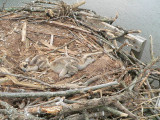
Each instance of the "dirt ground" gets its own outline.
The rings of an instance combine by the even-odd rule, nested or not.
[[[24,72],[20,69],[19,65],[28,57],[33,57],[36,55],[43,55],[48,58],[50,62],[57,58],[61,56],[65,56],[65,48],[59,49],[53,53],[47,53],[53,50],[58,47],[60,47],[74,39],[76,40],[67,46],[69,55],[81,59],[84,53],[92,53],[102,51],[102,48],[95,42],[97,38],[94,35],[74,30],[70,30],[66,28],[61,27],[44,23],[39,24],[35,23],[27,23],[27,34],[26,38],[29,42],[29,47],[26,48],[26,44],[21,41],[22,37],[21,33],[22,29],[22,25],[24,21],[17,21],[5,20],[0,22],[0,43],[1,47],[0,48],[1,66],[7,68],[11,73],[24,75],[25,76],[33,77],[41,80],[50,84],[67,83],[76,83],[76,81],[82,83],[89,79],[89,78],[93,77],[97,75],[105,75],[101,79],[91,85],[100,84],[109,82],[119,78],[121,75],[113,71],[120,71],[119,73],[123,72],[124,67],[123,63],[117,59],[115,60],[106,54],[100,54],[93,57],[97,60],[91,64],[85,69],[81,71],[69,78],[59,79],[58,74],[53,72],[52,70],[48,70],[47,72],[43,71],[31,72]],[[54,41],[52,46],[50,44],[51,35],[54,35]],[[71,20],[68,20],[63,22],[65,23],[75,25]],[[19,79],[21,81],[27,81],[29,80]]]

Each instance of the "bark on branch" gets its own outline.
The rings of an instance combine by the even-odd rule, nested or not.
[[[34,92],[18,93],[12,93],[4,92],[0,92],[0,97],[13,98],[19,97],[22,98],[39,97],[49,97],[62,96],[66,96],[71,95],[78,94],[86,92],[90,90],[94,90],[92,91],[99,89],[115,85],[118,85],[118,82],[116,81],[114,82],[112,82],[105,84],[98,85],[84,88],[77,89],[64,91],[52,92]]]
[[[132,95],[132,97],[134,96],[127,92],[125,93],[123,93],[119,95],[111,96],[104,97],[100,98],[96,98],[91,100],[86,100],[82,102],[77,104],[78,103],[67,106],[69,107],[64,107],[60,114],[58,115],[66,114],[66,113],[70,113],[82,111],[86,109],[86,110],[89,109],[96,108],[102,106],[106,106],[117,101],[117,100],[120,101],[129,99]],[[56,117],[58,120],[58,116]]]

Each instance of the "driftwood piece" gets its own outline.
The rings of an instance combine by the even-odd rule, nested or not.
[[[150,40],[150,54],[152,61],[154,59],[153,46],[153,39],[151,35],[149,36]]]
[[[29,40],[27,38],[27,21],[25,20],[22,25],[22,34],[21,32],[22,37],[21,41],[25,44],[26,49],[30,48],[29,47]]]
[[[62,27],[75,30],[86,33],[90,33],[92,32],[88,31],[76,26],[63,23],[55,21],[49,21],[48,24],[52,25],[56,25]]]
[[[117,15],[113,18],[109,18],[98,15],[94,12],[90,12],[90,13],[83,11],[79,11],[81,12],[75,12],[75,14],[79,17],[80,17],[81,20],[84,21],[89,25],[95,28],[95,29],[99,27],[96,26],[100,23],[98,22],[105,22],[111,24],[114,22],[116,22],[114,21],[118,18],[118,14],[115,14]],[[93,24],[94,23],[96,24]]]
[[[51,36],[50,43],[48,44],[53,45],[54,39],[54,35],[52,33]]]
[[[62,110],[62,106],[57,106],[59,105],[55,106],[42,106],[29,108],[25,109],[28,110],[26,111],[32,114],[42,114],[46,113],[47,114],[56,115]]]
[[[86,3],[84,0],[79,2],[78,2],[71,5],[69,5],[71,9],[76,9],[80,6]],[[48,4],[59,5],[60,3],[53,2],[40,0],[36,0],[38,1],[35,1],[35,3],[43,3]]]
[[[105,84],[98,85],[90,87],[83,88],[79,89],[71,90],[64,91],[52,92],[37,92],[21,93],[12,93],[4,92],[0,92],[0,97],[5,97],[10,98],[19,97],[24,98],[28,97],[26,98],[33,97],[47,97],[62,96],[66,96],[71,95],[78,94],[86,92],[90,90],[94,90],[92,91],[99,89],[115,85],[118,85],[118,82],[116,81],[114,82],[112,82]]]
[[[121,30],[116,27],[104,22],[102,22],[103,26],[104,24],[103,29],[109,29],[118,34],[119,34],[118,37],[119,38],[121,38],[121,36],[125,36],[124,37],[123,39],[118,39],[119,42],[123,42],[125,37],[126,39],[127,38],[129,41],[133,46],[131,47],[133,52],[136,53],[138,59],[139,58],[140,58],[144,48],[146,41],[146,39],[139,36],[135,36],[135,35],[129,33],[134,33],[134,32],[138,33],[140,32],[139,30],[135,31],[127,31]],[[115,39],[114,37],[113,39]]]
[[[26,40],[26,34],[27,26],[27,22],[25,20],[22,25],[22,40],[20,41],[25,42]]]
[[[80,103],[81,104],[76,104],[68,105],[68,106],[67,108],[63,108],[63,111],[60,112],[60,115],[68,113],[71,113],[85,110],[94,108],[100,106],[106,106],[112,103],[115,103],[113,102],[118,100],[120,101],[125,99],[125,100],[129,98],[130,98],[131,94],[130,96],[130,93],[123,93],[119,95],[105,97],[92,99],[93,100],[86,100]]]

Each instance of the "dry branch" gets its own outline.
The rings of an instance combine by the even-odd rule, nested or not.
[[[150,51],[151,59],[153,60],[154,59],[153,46],[153,39],[151,35],[149,36],[150,40]]]
[[[122,110],[126,113],[132,118],[138,120],[138,117],[132,113],[125,107],[118,101],[116,101],[114,105],[121,110]]]
[[[110,112],[115,115],[121,117],[127,117],[129,115],[118,110],[114,109],[110,107],[104,106],[106,107],[100,107],[100,110],[103,110],[107,112]]]
[[[61,49],[75,41],[77,39],[73,39],[75,40],[72,40],[65,44],[49,52],[50,53],[52,53],[58,51],[60,49]]]
[[[61,52],[65,52],[65,50],[64,49],[60,49],[60,47],[59,47],[52,46],[48,43],[46,41],[40,40],[40,42],[44,45],[49,48],[48,51],[52,49],[55,49],[47,53],[48,55],[48,53],[57,51]],[[68,50],[68,53],[75,55],[77,53],[74,51]],[[72,43],[74,41],[70,42],[69,42],[65,44]],[[66,45],[62,46],[61,45],[62,48]]]
[[[120,46],[116,51],[117,52],[118,52],[126,46],[132,46],[132,45],[126,42]]]
[[[103,88],[115,85],[118,85],[118,82],[116,81],[114,82],[110,82],[110,83],[98,85],[90,87],[83,88],[79,89],[71,90],[64,91],[52,92],[37,92],[21,93],[12,93],[4,92],[0,92],[0,97],[14,98],[19,97],[24,98],[28,97],[26,98],[33,97],[49,97],[62,96],[66,96],[70,95],[79,94],[92,90],[92,91]]]
[[[51,87],[53,87],[51,85],[47,83],[37,79],[30,77],[28,77],[21,75],[14,74],[5,72],[0,72],[0,74],[13,76],[16,77],[22,78],[34,81],[39,83],[43,85],[45,85]]]
[[[73,10],[78,8],[80,6],[86,3],[87,2],[83,0],[83,1],[78,2],[72,5],[70,5],[71,9],[73,9]]]
[[[103,111],[101,112],[96,112],[88,113],[88,118],[93,119],[91,118],[96,119],[101,118],[109,116],[107,112],[104,113]],[[84,118],[84,114],[77,114],[79,113],[68,116],[65,118],[63,119],[66,120],[83,120]],[[108,120],[108,119],[107,118],[107,120]]]
[[[63,23],[55,21],[49,21],[48,24],[52,25],[56,25],[62,27],[75,30],[86,33],[92,33],[88,31],[76,26]]]
[[[126,100],[130,98],[131,97],[130,93],[121,93],[123,94],[113,96],[109,96],[100,98],[96,98],[91,100],[86,100],[78,104],[76,104],[68,105],[68,106],[67,108],[63,108],[63,112],[62,110],[60,114],[63,114],[75,112],[82,111],[86,109],[98,108],[96,107],[101,106],[106,106],[113,103],[118,100],[120,101],[122,100]]]
[[[132,83],[125,88],[116,93],[117,94],[125,90],[126,90],[132,86],[136,86],[134,85],[142,81],[142,79],[141,79],[144,74],[145,72],[146,74],[146,71],[152,67],[160,58],[160,57],[158,57],[156,58],[149,63],[144,69],[142,69],[141,73],[137,76],[139,77],[135,77],[135,82]],[[115,94],[115,93],[114,92],[114,94]]]
[[[19,86],[22,86],[34,88],[42,90],[44,90],[45,87],[41,85],[36,85],[30,84],[26,82],[19,82],[14,75],[15,74],[11,74],[6,68],[2,68],[1,66],[0,71],[2,74],[5,73],[7,78],[13,82],[15,84]],[[13,76],[12,77],[12,75],[13,75]]]
[[[25,42],[26,40],[26,34],[27,26],[27,22],[25,20],[22,25],[22,40],[20,41]]]
[[[64,84],[57,84],[51,85],[38,79],[32,78],[33,77],[28,77],[21,75],[14,74],[10,73],[0,72],[0,74],[8,75],[17,77],[26,79],[31,80],[35,82],[37,82],[41,84],[49,87],[49,88],[64,89],[70,89],[83,87],[84,86],[80,86],[75,84],[66,84],[68,83]],[[9,80],[8,78],[4,78],[3,82],[2,79],[0,82],[2,82],[0,83],[5,82]]]
[[[86,81],[83,85],[86,86],[88,86],[92,83],[96,81],[102,77],[101,75],[96,75],[98,76],[95,76]]]
[[[28,113],[27,116],[24,111],[24,113],[22,112],[17,111],[15,107],[14,109],[14,107],[10,105],[6,102],[0,100],[0,105],[4,107],[5,107],[5,109],[1,109],[0,112],[1,110],[4,114],[8,115],[9,119],[14,120],[16,119],[21,120],[27,119],[28,120],[45,120],[37,117],[34,117],[34,116]]]

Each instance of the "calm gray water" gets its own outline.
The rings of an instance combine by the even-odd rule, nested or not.
[[[119,13],[119,17],[117,21],[113,24],[116,25],[118,25],[123,27],[129,30],[132,29],[139,29],[143,32],[140,35],[148,39],[150,34],[151,36],[152,34],[154,41],[154,51],[156,56],[160,56],[160,10],[160,0],[86,0],[86,4],[82,6],[84,7],[82,8],[87,8],[96,11],[98,14],[109,17],[114,17],[117,12]],[[150,60],[149,47],[149,41],[148,41],[145,48],[142,58],[143,61],[146,62]],[[8,0],[6,7],[16,6],[18,5],[22,5],[22,1],[21,3],[20,0]],[[80,1],[81,0],[63,0],[69,3]],[[0,5],[1,7],[4,0],[0,0]],[[32,1],[30,0],[23,0],[23,2]]]

